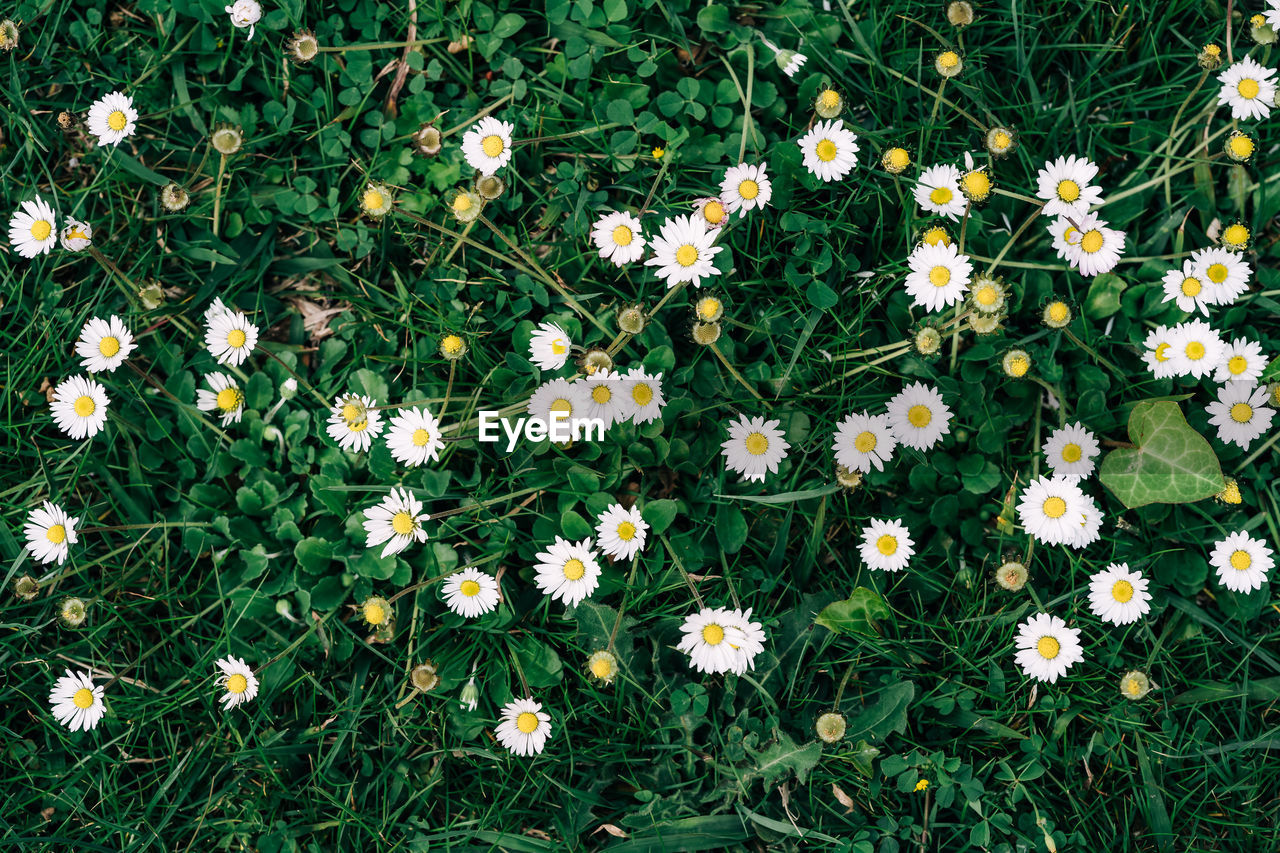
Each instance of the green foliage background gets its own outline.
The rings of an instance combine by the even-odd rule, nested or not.
[[[1277,542],[1274,454],[1248,455],[1210,439],[1226,472],[1240,478],[1244,504],[1125,507],[1092,483],[1107,513],[1103,540],[1083,552],[1034,548],[1028,592],[1005,594],[990,579],[1003,554],[1027,543],[995,526],[1009,487],[1038,471],[1039,437],[1069,418],[1121,441],[1130,404],[1172,395],[1204,435],[1210,386],[1148,377],[1134,349],[1151,324],[1182,319],[1157,284],[1171,256],[1204,246],[1214,217],[1251,225],[1259,288],[1214,318],[1215,327],[1268,343],[1276,325],[1273,158],[1265,121],[1257,163],[1234,169],[1199,141],[1228,127],[1212,78],[1189,102],[1180,134],[1166,147],[1174,115],[1200,78],[1196,50],[1227,35],[1218,2],[979,4],[977,24],[957,34],[936,2],[730,4],[620,0],[532,3],[417,0],[415,47],[405,52],[411,5],[350,0],[270,3],[251,43],[215,2],[20,2],[7,13],[23,23],[20,49],[2,56],[5,209],[38,193],[89,222],[118,276],[83,255],[1,256],[0,551],[6,584],[38,569],[21,551],[24,517],[46,496],[95,525],[189,524],[87,535],[34,601],[0,601],[0,841],[16,849],[147,850],[819,850],[1276,849],[1277,610],[1272,592],[1232,595],[1209,578],[1205,546],[1236,528]],[[720,349],[767,407],[689,337],[689,292],[673,298],[617,361],[663,371],[669,404],[661,421],[567,450],[450,443],[440,463],[405,473],[384,450],[345,455],[324,436],[324,408],[304,391],[274,415],[281,442],[262,435],[285,370],[262,356],[245,363],[249,412],[223,435],[193,408],[196,386],[215,365],[200,344],[201,312],[215,295],[250,313],[270,347],[328,398],[353,388],[386,402],[451,396],[446,422],[523,401],[541,379],[526,358],[531,323],[557,316],[578,344],[608,344],[618,306],[656,303],[664,287],[639,266],[619,271],[589,251],[589,224],[606,207],[677,213],[713,190],[742,147],[774,173],[773,206],[725,235],[733,266],[713,282],[730,306]],[[1003,336],[961,339],[956,363],[844,356],[902,340],[916,320],[899,285],[919,228],[907,189],[875,166],[884,146],[905,143],[920,163],[957,162],[993,123],[1017,127],[1021,146],[993,169],[1000,187],[1027,194],[1043,160],[1075,152],[1101,164],[1107,219],[1129,235],[1117,275],[1084,281],[1055,260],[1042,227],[1031,227],[1000,264],[1017,297]],[[906,451],[854,493],[836,489],[829,435],[845,413],[878,406],[914,379],[936,383],[957,413],[950,438],[927,456]],[[528,578],[533,555],[557,534],[583,537],[593,513],[629,494],[666,526],[635,566],[607,569],[600,592],[573,613],[544,602]],[[107,378],[113,417],[95,441],[70,443],[51,424],[42,388],[80,370],[71,347],[85,319],[113,312],[141,336],[134,360],[160,389],[126,368]],[[749,607],[766,622],[770,643],[747,677],[701,678],[674,649],[679,621],[695,607],[684,572],[709,604]],[[510,189],[462,239],[444,195],[471,179],[457,143],[477,113],[493,107],[527,141],[504,172]],[[502,609],[470,624],[447,613],[431,584],[399,597],[395,640],[371,645],[350,604],[396,593],[469,563],[504,572]],[[824,186],[804,173],[796,145],[825,82],[843,92],[863,151],[850,179]],[[1011,659],[1015,624],[1042,606],[1083,628],[1087,659],[1056,685],[1032,688]],[[364,549],[359,512],[400,482],[444,513],[427,544],[385,561]],[[780,473],[755,487],[725,476],[718,449],[726,419],[769,409],[794,446]],[[1153,614],[1129,628],[1104,627],[1082,604],[1090,572],[1125,559],[1154,579]],[[47,714],[47,690],[71,661],[114,674],[106,720],[90,735],[70,735]],[[516,663],[555,723],[545,754],[513,759],[490,738],[497,707],[520,691]],[[142,113],[139,134],[113,151],[59,130],[54,119],[120,88]],[[854,542],[866,518],[902,517],[920,547],[910,571],[887,579],[861,569]],[[230,652],[261,666],[262,694],[243,712],[223,715],[214,703],[213,660]],[[1030,206],[1001,196],[967,218],[966,252],[996,257]],[[1028,349],[1062,409],[1041,409],[1042,385],[1003,379],[998,358],[1012,344]],[[359,217],[357,195],[370,178],[398,186],[397,212],[379,224]],[[614,631],[624,673],[611,688],[591,684],[582,666]],[[1055,293],[1082,309],[1069,338],[1038,325],[1039,307]],[[283,61],[282,41],[305,26],[330,50],[305,67]],[[962,47],[967,69],[937,97],[932,58],[945,43]],[[851,725],[843,744],[821,746],[812,725],[837,698]],[[246,148],[223,164],[206,140],[219,121],[244,126]],[[452,132],[440,157],[415,158],[408,137],[428,120]],[[426,656],[442,665],[442,685],[408,701],[407,671]],[[755,31],[811,57],[793,81],[782,75]],[[66,594],[95,600],[83,629],[59,627],[55,607]],[[1136,705],[1118,696],[1121,673],[1145,669],[1160,689]],[[815,613],[858,589],[843,633],[814,625]],[[471,348],[453,376],[436,349],[443,333],[463,333]],[[166,214],[157,191],[172,179],[193,191],[188,210]],[[475,662],[483,699],[475,714],[460,711],[456,696]],[[1236,4],[1234,55],[1253,47],[1238,15],[1261,11]],[[387,99],[402,54],[409,73],[391,111]],[[537,272],[569,283],[580,317]],[[165,302],[147,309],[136,292],[156,281]],[[305,311],[334,310],[309,330]]]

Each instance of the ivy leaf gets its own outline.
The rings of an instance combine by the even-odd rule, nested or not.
[[[880,595],[874,590],[864,587],[859,587],[854,590],[849,599],[832,603],[823,609],[815,619],[816,623],[838,634],[854,632],[874,635],[876,622],[890,618],[891,613]]]
[[[1104,458],[1100,467],[1099,478],[1128,508],[1135,508],[1154,503],[1187,503],[1213,496],[1226,487],[1218,460],[1207,440],[1187,423],[1178,405],[1174,401],[1141,401],[1132,410],[1127,427],[1130,439],[1136,447],[1115,449]]]

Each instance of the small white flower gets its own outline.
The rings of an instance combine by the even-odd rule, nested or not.
[[[767,206],[771,197],[771,182],[766,173],[768,165],[766,161],[758,165],[740,164],[728,169],[721,183],[721,197],[729,213],[747,212]]]
[[[1076,540],[1085,521],[1084,515],[1087,498],[1075,483],[1059,477],[1038,477],[1029,483],[1017,508],[1020,523],[1036,540],[1048,544],[1067,544]]]
[[[832,447],[837,463],[852,471],[869,472],[873,466],[878,470],[884,470],[884,463],[891,459],[898,442],[889,425],[888,414],[870,415],[864,411],[847,415],[837,426]]]
[[[1149,612],[1151,596],[1147,590],[1148,580],[1139,572],[1130,570],[1126,563],[1109,565],[1105,570],[1091,576],[1089,590],[1089,606],[1093,613],[1105,621],[1118,625],[1132,623]]]
[[[1243,338],[1238,338],[1225,348],[1222,364],[1213,377],[1215,382],[1256,382],[1266,367],[1266,361],[1260,344]]]
[[[225,710],[230,710],[255,698],[258,692],[259,682],[253,671],[243,659],[229,656],[214,662],[221,672],[215,682],[226,691],[218,698]]]
[[[512,136],[515,125],[486,115],[463,134],[462,150],[467,163],[473,168],[485,175],[491,175],[509,162],[512,156]]]
[[[92,227],[87,223],[69,217],[59,233],[59,242],[64,250],[72,252],[80,252],[92,246]]]
[[[807,60],[807,56],[797,52],[787,51],[783,51],[778,54],[778,60],[786,60],[782,67],[783,71],[788,78],[792,78]]]
[[[779,420],[767,420],[763,417],[749,418],[743,415],[728,427],[729,438],[721,444],[728,469],[743,475],[744,479],[764,481],[766,473],[776,473],[790,446],[783,436]]]
[[[554,323],[545,322],[538,325],[530,339],[530,357],[532,362],[542,370],[558,370],[564,366],[570,353],[571,341],[563,329]]]
[[[1056,475],[1066,480],[1078,481],[1089,476],[1093,473],[1095,465],[1094,457],[1100,454],[1100,445],[1092,433],[1077,422],[1053,431],[1043,447],[1046,462]]]
[[[1217,400],[1206,405],[1206,412],[1210,415],[1209,422],[1217,427],[1219,441],[1226,443],[1234,443],[1247,450],[1251,443],[1270,428],[1275,411],[1265,405],[1269,395],[1267,386],[1256,386],[1248,382],[1229,382],[1219,387]]]
[[[1068,232],[1066,260],[1085,277],[1093,277],[1110,271],[1115,267],[1123,253],[1125,245],[1125,233],[1109,227],[1107,222],[1093,213],[1082,215],[1076,222],[1077,231],[1073,235],[1062,225],[1065,217],[1058,219],[1053,228],[1055,232]]]
[[[740,675],[754,666],[754,657],[762,651],[765,637],[761,623],[750,621],[750,609],[743,611],[720,608],[703,608],[698,613],[687,616],[681,626],[682,636],[677,649],[689,655],[691,666],[700,671],[710,673],[733,672]]]
[[[367,533],[366,548],[372,548],[385,542],[381,557],[401,552],[415,542],[426,542],[428,535],[421,524],[431,517],[421,511],[424,505],[406,489],[392,488],[390,495],[374,506],[365,509],[363,527]]]
[[[46,254],[57,244],[58,238],[54,211],[50,205],[37,195],[33,200],[23,202],[18,210],[11,217],[9,223],[9,239],[17,253],[24,258],[32,258],[39,254]]]
[[[86,124],[90,133],[97,138],[97,146],[116,145],[136,132],[136,123],[138,115],[131,98],[119,92],[111,92],[92,104],[87,115]]]
[[[451,611],[466,618],[474,618],[494,610],[498,605],[500,598],[499,588],[496,578],[474,567],[468,567],[447,577],[442,585],[441,594]]]
[[[553,599],[563,601],[566,606],[575,606],[593,594],[598,585],[601,572],[596,552],[592,548],[590,538],[575,544],[556,535],[554,544],[536,555],[537,561],[535,583],[542,592]]]
[[[87,731],[96,727],[105,713],[105,707],[103,702],[104,690],[103,686],[94,686],[91,674],[87,672],[75,673],[67,669],[64,676],[57,679],[48,698],[55,719],[72,731]]]
[[[1091,206],[1103,204],[1101,188],[1091,184],[1098,172],[1098,167],[1089,159],[1073,156],[1059,156],[1056,161],[1046,162],[1045,167],[1040,170],[1037,177],[1037,197],[1046,201],[1041,213],[1046,216],[1067,216],[1078,218],[1085,216]]]
[[[616,423],[630,418],[631,410],[629,389],[626,382],[617,371],[606,369],[598,369],[582,381],[584,395],[583,400],[582,417],[602,420],[606,431]]]
[[[829,182],[842,179],[851,172],[856,165],[856,155],[859,149],[856,135],[847,129],[841,120],[837,119],[818,123],[797,142],[802,152],[802,162],[806,169],[822,181]]]
[[[703,279],[718,274],[712,259],[724,248],[713,244],[714,235],[708,231],[699,219],[690,215],[671,217],[660,226],[659,235],[649,241],[655,256],[645,261],[645,266],[657,267],[657,275],[665,281],[669,288],[683,282],[690,282],[696,287],[700,287]]]
[[[913,191],[914,200],[924,211],[940,215],[955,220],[963,214],[968,204],[961,191],[960,182],[961,174],[959,168],[950,164],[936,164],[925,169],[921,174]]]
[[[662,391],[662,373],[648,375],[642,367],[637,366],[630,369],[625,375],[627,382],[627,392],[631,398],[632,422],[638,425],[653,421],[660,417],[665,401]]]
[[[338,398],[328,419],[326,430],[331,439],[339,444],[344,450],[359,451],[368,451],[373,441],[382,431],[381,414],[375,409],[376,403],[371,397],[361,395],[349,394]]]
[[[1080,524],[1073,532],[1065,544],[1075,549],[1081,549],[1099,540],[1101,535],[1101,527],[1103,520],[1103,513],[1092,496],[1087,495],[1082,493],[1082,518]]]
[[[1221,85],[1217,101],[1219,105],[1230,105],[1233,119],[1266,119],[1275,103],[1277,87],[1274,77],[1275,69],[1266,68],[1250,57],[1246,57],[1223,70],[1217,77]]]
[[[1177,375],[1201,378],[1215,373],[1224,361],[1226,347],[1218,332],[1202,320],[1194,320],[1175,326],[1171,333],[1171,345],[1169,354],[1172,364],[1173,371]]]
[[[1263,13],[1268,24],[1280,31],[1280,0],[1266,0],[1268,8]]]
[[[1240,252],[1234,252],[1221,247],[1213,247],[1194,252],[1190,259],[1197,276],[1204,282],[1206,289],[1206,300],[1209,304],[1226,306],[1234,303],[1248,288],[1252,273],[1251,267]]]
[[[258,328],[248,320],[245,314],[225,309],[210,316],[211,309],[205,313],[208,327],[205,334],[205,345],[210,354],[221,364],[239,365],[247,359],[256,345],[258,338]]]
[[[940,393],[934,388],[917,382],[907,386],[887,403],[887,413],[889,426],[899,443],[921,451],[929,450],[950,432],[951,410],[946,406]]]
[[[105,425],[109,400],[102,385],[96,381],[82,376],[75,376],[62,381],[54,388],[54,399],[51,405],[51,414],[60,430],[72,438],[80,440],[96,435]]]
[[[25,547],[36,561],[43,563],[55,562],[60,565],[64,562],[69,554],[69,546],[78,542],[76,527],[80,522],[80,518],[71,516],[60,507],[46,500],[41,508],[33,510],[29,515],[24,528],[24,532],[27,542]]]
[[[1041,681],[1056,682],[1071,666],[1083,660],[1083,652],[1079,639],[1080,629],[1068,628],[1064,620],[1041,612],[1030,617],[1020,625],[1016,643],[1017,650],[1015,658],[1026,676]]]
[[[1173,357],[1173,347],[1177,339],[1172,328],[1161,325],[1149,332],[1144,341],[1143,360],[1154,377],[1158,379],[1171,377],[1176,375],[1176,363]]]
[[[437,459],[440,451],[444,446],[441,429],[438,420],[424,407],[402,410],[390,420],[385,442],[393,458],[411,467],[415,467]]]
[[[591,233],[591,238],[601,258],[608,260],[620,267],[638,260],[643,256],[647,240],[642,233],[640,220],[634,215],[624,212],[614,212],[606,214],[596,221]]]
[[[249,33],[247,40],[252,40],[255,30],[255,26],[262,16],[262,7],[256,0],[236,0],[233,4],[225,7],[224,11],[229,15],[233,24],[236,28],[249,28]]]
[[[724,200],[718,197],[703,197],[696,199],[693,203],[695,218],[702,222],[709,232],[714,232],[729,223],[729,212]]]
[[[96,317],[89,320],[81,330],[80,338],[75,347],[76,354],[82,359],[82,365],[87,372],[94,373],[105,371],[115,371],[136,347],[133,337],[119,316],[112,315],[106,320]]]
[[[1223,585],[1233,591],[1246,593],[1260,589],[1266,581],[1270,569],[1274,566],[1273,551],[1263,540],[1253,538],[1243,531],[1234,532],[1215,544],[1209,558],[1210,564],[1217,570],[1219,578]]]
[[[543,384],[531,395],[526,411],[531,417],[540,419],[551,425],[554,413],[565,424],[571,424],[574,419],[584,418],[587,405],[585,382],[570,382],[564,379],[554,379]]]
[[[1166,273],[1163,278],[1164,302],[1174,301],[1179,309],[1188,313],[1199,313],[1208,316],[1208,304],[1216,304],[1211,287],[1207,286],[1207,282],[1199,273],[1193,261],[1189,259],[1183,262],[1182,269],[1175,268]]]
[[[955,243],[930,245],[922,243],[913,250],[908,258],[909,272],[905,281],[906,292],[911,296],[914,304],[928,311],[936,311],[956,304],[964,299],[964,294],[968,289],[973,267],[969,257],[960,253]]]
[[[644,548],[649,527],[636,506],[627,509],[616,503],[609,507],[599,516],[596,528],[597,534],[596,544],[603,553],[619,561],[630,560]]]
[[[512,701],[503,708],[499,725],[495,729],[495,736],[503,746],[516,755],[521,756],[530,756],[542,753],[551,732],[550,716],[542,710],[542,705],[529,698]]]
[[[203,411],[217,411],[221,417],[221,426],[241,421],[245,400],[245,396],[233,377],[218,372],[205,377],[212,390],[197,389],[197,407]]]
[[[883,571],[896,572],[906,568],[914,552],[914,544],[907,527],[898,520],[888,520],[872,519],[862,532],[859,552],[862,559],[871,569]]]

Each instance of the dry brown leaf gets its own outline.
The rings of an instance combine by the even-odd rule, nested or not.
[[[606,823],[599,826],[592,834],[596,834],[602,830],[615,837],[620,838],[629,838],[628,834],[623,830],[615,825]]]
[[[855,804],[852,798],[835,783],[831,785],[833,794],[838,802],[846,808],[846,814],[853,812]]]
[[[333,330],[329,328],[329,321],[333,318],[350,309],[349,303],[339,302],[330,307],[326,307],[317,302],[301,297],[292,297],[287,300],[303,318],[304,328],[312,341],[319,341],[333,334]]]

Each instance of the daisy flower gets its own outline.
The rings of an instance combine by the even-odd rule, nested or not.
[[[105,425],[109,400],[102,385],[94,380],[79,375],[62,381],[54,388],[54,399],[51,405],[51,415],[62,432],[74,439],[81,440],[96,435]]]
[[[1094,457],[1100,453],[1100,445],[1092,433],[1077,422],[1053,431],[1043,447],[1046,462],[1055,475],[1065,480],[1078,481],[1091,475],[1095,467]]]
[[[730,216],[724,200],[718,197],[704,197],[694,200],[694,217],[704,224],[708,231],[714,231],[726,225]]]
[[[568,359],[571,343],[568,336],[560,326],[550,322],[544,322],[537,326],[530,339],[530,359],[540,370],[560,370]]]
[[[131,98],[119,92],[111,92],[92,104],[87,114],[86,123],[89,132],[96,137],[98,146],[116,145],[136,132],[136,122],[138,115]]]
[[[494,610],[498,605],[500,597],[498,582],[494,577],[474,567],[469,567],[450,575],[444,580],[441,590],[441,594],[450,610],[457,614],[467,618],[474,618]]]
[[[213,373],[205,377],[212,390],[197,389],[197,407],[203,411],[217,411],[221,417],[221,425],[226,426],[231,423],[238,423],[241,419],[245,403],[245,396],[233,377],[219,373]]]
[[[905,281],[905,289],[912,298],[914,304],[931,311],[954,305],[962,300],[968,288],[973,266],[968,256],[959,253],[957,244],[933,245],[921,244],[914,249],[908,259],[909,272]]]
[[[1179,309],[1187,313],[1200,313],[1208,316],[1208,304],[1213,301],[1213,289],[1206,287],[1207,283],[1201,276],[1194,262],[1189,259],[1184,261],[1181,269],[1172,269],[1163,276],[1164,302],[1174,301]]]
[[[258,692],[259,682],[253,671],[243,659],[229,656],[214,663],[222,673],[216,679],[217,685],[226,691],[218,699],[225,710],[230,710],[255,698]]]
[[[207,328],[205,336],[205,345],[210,354],[221,364],[239,365],[247,359],[256,345],[258,338],[258,328],[248,320],[245,314],[225,309],[210,316],[206,311]]]
[[[1037,178],[1037,197],[1046,201],[1041,213],[1046,216],[1070,216],[1076,218],[1085,217],[1091,206],[1103,204],[1101,188],[1091,184],[1098,172],[1098,167],[1088,159],[1074,156],[1060,156],[1057,160],[1048,162],[1039,171]]]
[[[591,654],[587,661],[587,670],[594,679],[603,684],[611,684],[615,679],[619,670],[617,657],[607,650],[600,650]]]
[[[535,582],[544,595],[563,602],[567,606],[575,606],[593,594],[598,585],[601,572],[596,552],[591,548],[591,539],[585,539],[575,544],[556,535],[554,544],[536,555],[537,560]]]
[[[338,398],[328,419],[326,430],[331,439],[340,445],[341,449],[355,451],[368,451],[373,440],[382,432],[381,415],[374,407],[376,402],[368,396],[348,394]]]
[[[792,78],[805,63],[807,60],[807,56],[798,52],[787,50],[777,51],[775,56],[775,60],[788,78]]]
[[[542,705],[530,698],[513,700],[503,708],[499,724],[495,729],[495,736],[502,745],[517,756],[532,756],[542,752],[551,732],[550,716],[542,710]]]
[[[75,673],[67,669],[64,676],[57,679],[50,693],[48,701],[52,707],[52,714],[58,722],[73,731],[87,731],[95,728],[106,712],[103,702],[104,688],[93,684],[91,674],[87,672]]]
[[[905,172],[912,164],[911,151],[904,147],[896,145],[885,150],[881,157],[881,166],[891,174],[899,175]]]
[[[365,519],[363,525],[367,535],[366,547],[371,548],[385,542],[381,557],[401,552],[415,542],[425,542],[428,537],[421,523],[430,519],[430,515],[421,512],[423,504],[406,489],[392,488],[391,493],[378,504],[364,510]]]
[[[1109,227],[1106,221],[1091,213],[1081,216],[1077,222],[1079,237],[1068,241],[1066,260],[1085,277],[1091,277],[1108,272],[1114,268],[1123,253],[1125,244],[1125,233]]]
[[[41,508],[32,510],[25,525],[24,531],[27,542],[25,547],[36,561],[43,563],[57,562],[60,566],[66,559],[69,553],[69,546],[78,542],[78,536],[75,528],[80,522],[80,517],[72,517],[60,507],[46,500]]]
[[[1103,519],[1103,515],[1095,500],[1082,492],[1083,499],[1082,508],[1082,516],[1079,526],[1074,529],[1065,544],[1074,549],[1081,549],[1099,540]]]
[[[92,246],[92,229],[87,223],[69,217],[59,233],[59,242],[63,249],[70,252],[80,252]]]
[[[840,180],[852,171],[856,164],[856,155],[859,149],[856,135],[849,131],[840,120],[817,122],[811,130],[799,139],[797,143],[802,153],[802,163],[809,172],[824,182]]]
[[[465,132],[462,142],[462,151],[468,165],[486,175],[491,175],[510,161],[512,154],[512,135],[515,125],[486,115]]]
[[[644,548],[649,527],[636,506],[627,509],[616,503],[606,509],[598,518],[596,543],[602,552],[616,560],[630,560]]]
[[[1268,399],[1268,390],[1266,386],[1256,386],[1248,382],[1228,382],[1219,388],[1216,401],[1206,405],[1206,412],[1210,415],[1209,422],[1217,427],[1219,441],[1226,443],[1234,443],[1246,450],[1252,442],[1270,428],[1275,411],[1265,405]]]
[[[1219,579],[1224,586],[1233,591],[1247,593],[1261,588],[1274,564],[1273,551],[1263,540],[1252,538],[1242,530],[1231,534],[1215,544],[1209,556],[1209,562],[1217,570]]]
[[[570,382],[564,379],[554,379],[542,385],[532,394],[527,407],[527,413],[532,417],[540,419],[551,425],[554,415],[565,423],[571,423],[573,419],[584,418],[587,405],[586,386],[584,382]]]
[[[862,559],[871,569],[883,571],[896,572],[906,568],[914,552],[914,544],[907,527],[897,520],[884,520],[872,519],[862,532],[859,552]]]
[[[907,386],[889,401],[886,408],[889,426],[899,443],[923,451],[930,449],[949,433],[951,411],[937,390],[917,382]]]
[[[18,210],[11,217],[9,223],[9,239],[17,253],[24,258],[32,258],[39,254],[47,254],[57,243],[58,236],[55,225],[55,214],[50,205],[37,195],[33,200],[23,202]]]
[[[1280,31],[1280,0],[1267,0],[1267,4],[1268,8],[1263,12],[1266,22],[1276,29]]]
[[[638,425],[655,420],[660,417],[665,401],[662,391],[662,373],[648,375],[642,367],[632,367],[625,375],[627,382],[627,392],[631,398],[632,422]]]
[[[696,287],[700,287],[702,279],[715,275],[717,271],[711,260],[724,248],[712,244],[713,236],[696,217],[688,215],[669,218],[660,228],[659,234],[650,241],[655,256],[647,260],[644,265],[657,267],[657,275],[665,281],[669,288],[683,282],[690,282]]]
[[[1220,73],[1217,78],[1221,85],[1217,103],[1221,105],[1230,105],[1233,119],[1264,119],[1268,117],[1274,104],[1277,90],[1276,81],[1272,79],[1276,73],[1274,69],[1266,68],[1250,57],[1245,57]]]
[[[1056,476],[1036,478],[1029,483],[1017,508],[1020,523],[1036,540],[1046,544],[1066,544],[1076,537],[1084,521],[1086,497],[1075,483]]]
[[[740,675],[753,666],[754,656],[763,650],[764,634],[760,623],[750,622],[750,609],[745,612],[723,608],[704,608],[697,613],[687,616],[681,626],[682,636],[677,648],[689,656],[691,665],[696,670],[708,673],[734,672]]]
[[[1261,345],[1259,343],[1242,338],[1238,338],[1224,349],[1223,362],[1213,377],[1215,382],[1256,382],[1265,368],[1266,362]]]
[[[721,444],[727,468],[740,474],[746,479],[763,481],[767,473],[776,473],[790,445],[783,437],[784,433],[779,428],[780,420],[767,420],[763,417],[750,418],[742,414],[728,429],[729,438]]]
[[[640,220],[634,215],[624,212],[614,212],[606,214],[596,221],[591,233],[591,238],[601,257],[620,267],[638,260],[643,256],[646,240],[642,233]]]
[[[921,174],[913,191],[915,202],[925,211],[955,220],[964,213],[967,203],[960,186],[961,171],[956,166],[949,164],[936,164],[925,169]]]
[[[1169,354],[1175,374],[1200,378],[1211,374],[1217,370],[1223,362],[1226,348],[1218,332],[1202,320],[1195,320],[1177,325],[1172,331],[1171,349]]]
[[[630,412],[628,405],[629,396],[625,387],[625,382],[617,371],[606,369],[599,369],[585,378],[583,417],[602,420],[606,431],[616,423],[628,419]]]
[[[389,421],[389,426],[385,440],[393,458],[411,467],[423,465],[428,461],[435,461],[444,445],[439,422],[426,408],[403,409]]]
[[[1027,676],[1040,681],[1056,682],[1071,666],[1083,660],[1083,652],[1079,639],[1080,629],[1068,628],[1061,618],[1038,612],[1020,625],[1016,645],[1018,650],[1014,658]]]
[[[728,169],[721,183],[721,197],[727,210],[731,214],[740,212],[744,214],[754,209],[762,209],[767,206],[771,197],[771,182],[766,173],[768,165],[766,161],[758,166],[741,164]]]
[[[1143,361],[1154,377],[1158,379],[1171,377],[1176,375],[1175,364],[1173,357],[1173,346],[1176,341],[1173,328],[1161,325],[1149,332],[1144,341]]]
[[[1197,250],[1192,254],[1190,261],[1207,288],[1206,301],[1215,305],[1230,305],[1247,290],[1252,273],[1251,267],[1241,254],[1219,247]]]
[[[1147,590],[1148,580],[1139,572],[1130,570],[1126,563],[1113,564],[1091,577],[1089,588],[1089,606],[1093,613],[1105,621],[1119,625],[1132,623],[1149,612],[1151,596]]]
[[[120,318],[113,314],[107,321],[97,317],[90,319],[81,330],[80,338],[75,347],[76,354],[82,358],[82,366],[88,372],[114,371],[129,355],[136,346],[133,337]]]
[[[837,424],[832,447],[836,462],[847,469],[867,473],[873,466],[878,470],[884,470],[884,463],[891,459],[898,442],[889,425],[888,414],[870,415],[864,411],[848,415]]]

